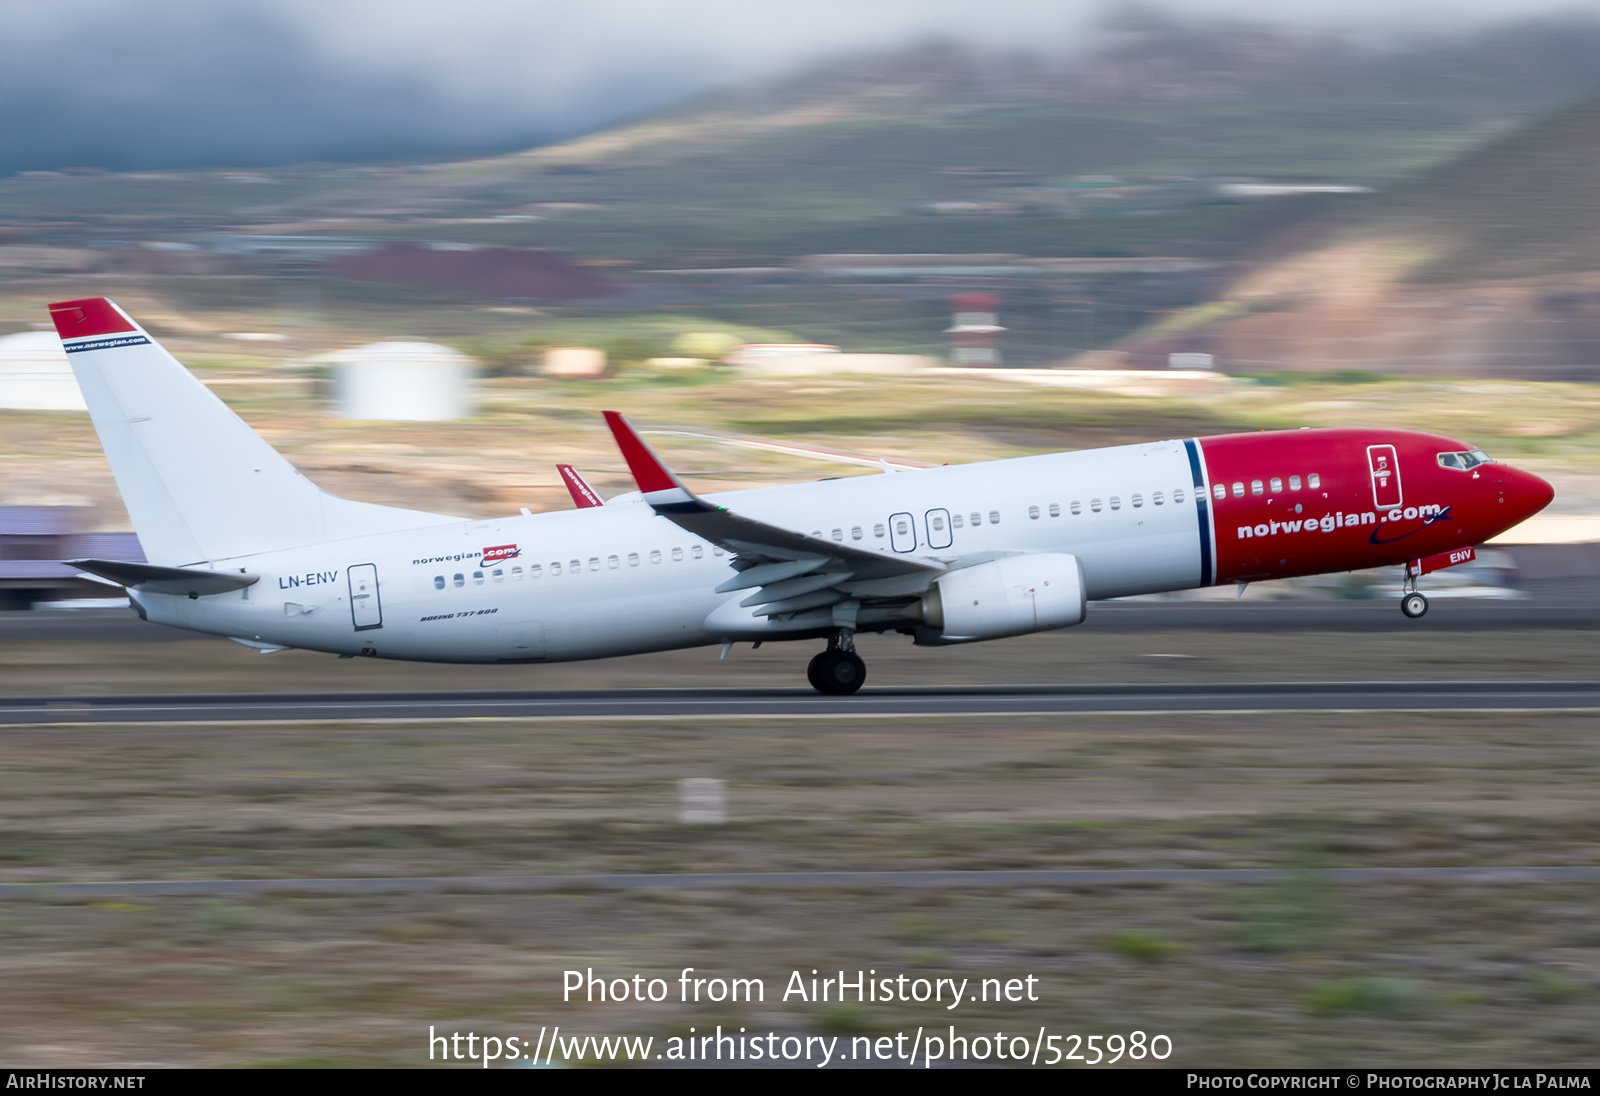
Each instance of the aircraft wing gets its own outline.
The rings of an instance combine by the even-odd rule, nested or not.
[[[654,511],[689,532],[728,551],[739,574],[720,585],[716,591],[756,590],[739,604],[769,618],[819,609],[876,593],[903,597],[924,588],[946,569],[941,563],[876,552],[801,533],[734,512],[696,496],[671,472],[619,413],[607,411],[604,416],[643,496]]]

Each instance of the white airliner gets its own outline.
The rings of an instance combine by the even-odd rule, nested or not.
[[[74,560],[82,571],[126,587],[138,612],[148,620],[221,636],[264,651],[298,648],[355,656],[442,662],[558,662],[744,641],[825,639],[807,674],[821,693],[854,693],[866,676],[852,639],[858,631],[901,631],[923,646],[992,639],[1078,624],[1090,599],[1405,562],[1410,578],[1471,557],[1470,547],[1545,506],[1553,494],[1546,483],[1446,437],[1401,431],[1296,431],[1162,442],[873,475],[698,497],[664,466],[620,415],[605,414],[640,491],[604,501],[563,470],[580,509],[477,521],[339,499],[314,486],[113,303],[96,297],[49,306],[148,561]],[[1407,616],[1426,611],[1426,599],[1410,591]]]

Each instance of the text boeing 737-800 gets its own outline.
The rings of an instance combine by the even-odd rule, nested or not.
[[[1088,600],[1388,565],[1406,566],[1405,614],[1426,612],[1416,576],[1471,558],[1475,546],[1542,509],[1554,494],[1547,483],[1447,437],[1406,430],[1302,430],[1158,442],[698,496],[666,467],[619,414],[605,415],[640,492],[568,511],[478,521],[344,500],[318,490],[112,302],[98,297],[49,306],[148,561],[76,560],[81,571],[121,584],[146,619],[226,637],[259,649],[304,648],[351,656],[450,662],[526,662],[575,660],[743,641],[825,639],[807,674],[822,693],[853,693],[866,676],[852,639],[860,631],[897,631],[926,646],[994,639],[1078,624]]]

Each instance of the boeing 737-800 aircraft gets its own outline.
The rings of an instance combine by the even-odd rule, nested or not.
[[[148,561],[74,560],[80,570],[124,586],[142,617],[268,650],[304,648],[351,656],[446,662],[553,662],[746,641],[825,640],[807,675],[821,693],[851,694],[866,677],[853,635],[894,630],[925,646],[995,639],[1079,624],[1089,600],[1388,565],[1406,567],[1405,615],[1422,616],[1428,603],[1414,588],[1418,575],[1472,558],[1474,547],[1543,508],[1554,496],[1549,484],[1451,438],[1409,431],[1352,429],[1300,430],[1158,442],[697,496],[662,463],[620,414],[605,414],[640,491],[604,503],[564,469],[580,509],[477,521],[344,500],[315,487],[109,300],[97,297],[49,306]]]

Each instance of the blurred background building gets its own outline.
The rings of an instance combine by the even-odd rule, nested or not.
[[[315,360],[333,370],[334,413],[342,418],[355,420],[450,421],[471,417],[475,409],[474,383],[478,365],[466,355],[441,344],[410,341],[386,341],[318,356]]]
[[[23,410],[85,410],[86,406],[58,337],[53,331],[27,331],[0,337],[0,408]]]

